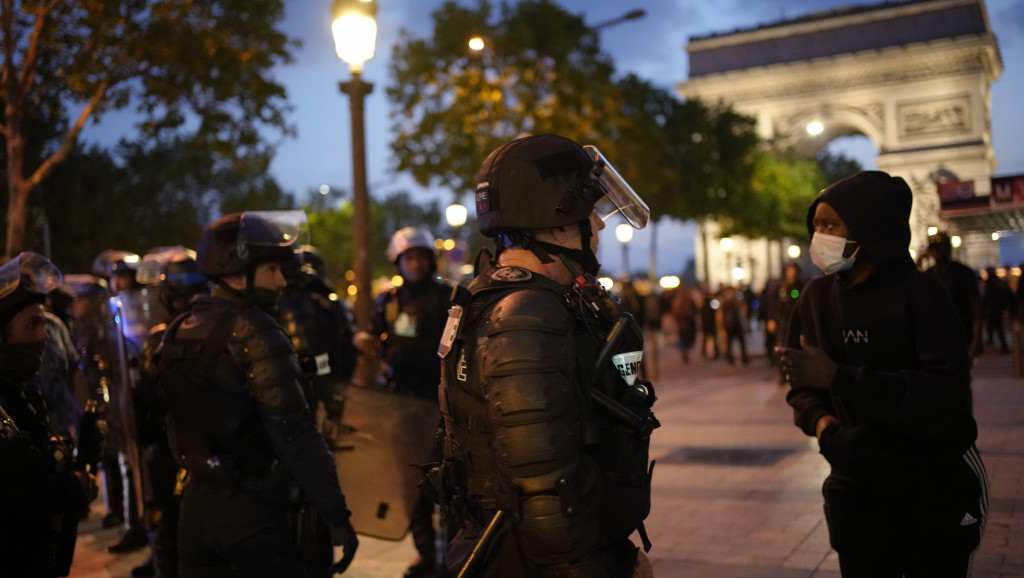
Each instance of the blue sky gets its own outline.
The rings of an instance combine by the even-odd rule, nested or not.
[[[285,32],[302,39],[303,47],[296,52],[293,64],[276,70],[277,79],[286,86],[293,111],[290,117],[299,134],[281,143],[271,169],[282,187],[301,198],[324,183],[350,189],[352,178],[348,98],[339,92],[338,82],[350,78],[346,65],[335,57],[330,30],[330,0],[286,0]],[[559,0],[559,4],[593,24],[613,19],[637,7],[646,10],[646,17],[609,27],[601,32],[602,48],[613,57],[620,73],[632,72],[668,89],[687,78],[688,59],[684,48],[689,37],[752,27],[831,8],[881,3],[877,1],[837,0],[718,0],[711,2],[679,0]],[[390,140],[387,97],[387,59],[402,27],[423,38],[430,33],[430,13],[443,4],[442,0],[379,0],[377,56],[365,65],[364,79],[376,85],[366,102],[367,173],[371,195],[382,196],[403,189],[425,199],[438,199],[446,204],[455,198],[452,191],[421,189],[409,177],[393,172],[388,146]],[[999,43],[1004,65],[1002,77],[993,85],[993,142],[998,162],[997,175],[1024,174],[1024,107],[1020,105],[1024,87],[1024,0],[986,0],[988,14]],[[693,253],[693,228],[674,223],[657,229],[658,274],[678,273]],[[833,148],[855,158],[872,167],[875,150],[865,137],[834,143]],[[90,126],[82,135],[85,140],[115,142],[129,123],[114,118],[98,127]],[[630,245],[630,265],[646,271],[651,240],[649,231],[638,231]],[[599,256],[609,272],[619,273],[622,251],[610,230]]]

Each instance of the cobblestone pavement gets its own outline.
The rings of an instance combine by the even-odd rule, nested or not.
[[[654,546],[650,554],[656,576],[667,578],[690,576],[705,578],[838,578],[837,558],[830,548],[821,505],[820,485],[828,471],[814,441],[797,430],[784,400],[785,392],[755,342],[751,364],[730,370],[724,362],[694,358],[686,365],[669,345],[659,348],[656,412],[663,426],[653,434],[651,456],[656,459],[652,511],[646,526]],[[981,357],[974,371],[975,414],[980,427],[979,444],[991,482],[991,510],[987,530],[975,560],[975,578],[1024,578],[1024,379],[1013,377],[1010,355],[989,354]],[[96,503],[93,514],[83,524],[71,576],[78,578],[124,577],[147,556],[145,550],[117,557],[106,553],[102,546],[117,535],[116,530],[98,529],[103,506]],[[416,555],[409,536],[396,543],[365,537],[346,578],[398,578]]]

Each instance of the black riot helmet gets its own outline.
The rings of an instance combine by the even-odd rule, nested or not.
[[[650,210],[594,146],[583,147],[568,138],[550,134],[518,138],[494,150],[486,159],[477,174],[475,200],[479,228],[482,234],[493,237],[504,231],[536,229],[565,226],[585,220],[598,203],[605,197],[635,229],[646,227]]]
[[[157,285],[158,298],[170,314],[175,315],[184,309],[195,295],[209,292],[209,285],[206,279],[199,271],[195,252],[180,245],[155,248],[145,255],[140,263],[137,276],[140,283]]]
[[[61,286],[61,273],[48,259],[34,252],[23,252],[0,268],[0,335],[17,313],[29,305],[45,303],[47,293]]]
[[[477,173],[475,203],[479,229],[483,235],[500,238],[511,234],[522,234],[529,242],[525,245],[544,261],[550,261],[549,253],[563,254],[582,264],[587,271],[596,274],[598,263],[588,247],[592,233],[588,216],[604,199],[635,228],[644,228],[649,218],[649,209],[594,146],[583,147],[569,139],[558,135],[546,134],[519,138],[500,147],[489,155]],[[582,251],[568,250],[530,239],[529,230],[566,226],[578,223],[585,245]]]
[[[226,276],[250,274],[260,264],[268,262],[286,263],[295,258],[294,247],[306,224],[305,214],[301,211],[256,211],[226,215],[206,227],[201,235],[197,249],[197,259],[200,273],[213,280]]]

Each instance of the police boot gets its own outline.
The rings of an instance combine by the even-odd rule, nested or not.
[[[116,457],[105,456],[101,462],[101,473],[104,505],[107,513],[102,521],[102,526],[107,529],[124,524],[124,503],[123,486],[120,469],[117,463]]]

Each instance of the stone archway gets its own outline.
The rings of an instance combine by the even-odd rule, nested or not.
[[[813,153],[837,137],[861,134],[870,139],[879,152],[876,163],[880,169],[905,178],[914,192],[911,247],[920,250],[926,243],[928,226],[948,226],[941,221],[937,185],[943,176],[982,183],[975,194],[985,194],[996,164],[991,144],[990,86],[1001,74],[1002,62],[983,0],[912,0],[823,11],[751,29],[690,39],[686,49],[690,57],[690,78],[676,87],[681,97],[726,102],[742,113],[755,117],[762,138]],[[820,121],[823,131],[814,137],[806,129],[811,121]]]

